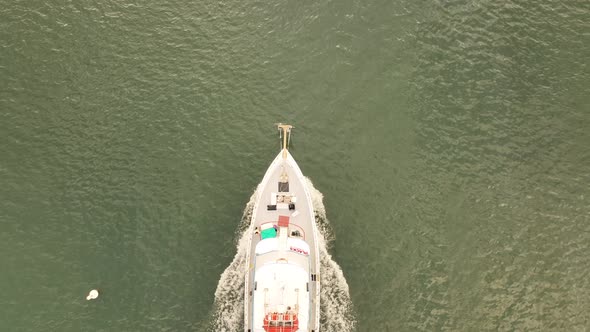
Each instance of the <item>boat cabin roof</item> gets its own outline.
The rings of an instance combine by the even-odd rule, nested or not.
[[[256,255],[260,255],[279,250],[279,238],[275,237],[270,238],[266,238],[258,242],[256,246],[255,251]],[[309,244],[301,239],[297,238],[291,238],[291,237],[287,239],[287,248],[290,252],[294,252],[305,256],[309,255],[310,249]]]

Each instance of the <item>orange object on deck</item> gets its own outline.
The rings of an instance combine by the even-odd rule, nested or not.
[[[298,330],[298,319],[297,314],[281,313],[274,312],[266,315],[264,319],[263,327],[266,332],[294,332]]]
[[[280,215],[278,221],[278,226],[281,227],[287,227],[289,226],[290,218],[291,217],[287,216]]]

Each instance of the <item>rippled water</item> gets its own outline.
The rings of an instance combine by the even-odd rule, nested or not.
[[[390,331],[587,331],[590,324],[590,189],[589,30],[589,1],[309,1],[264,3],[255,1],[166,1],[152,4],[120,1],[41,2],[16,0],[0,7],[0,331],[215,331],[217,286],[238,252],[242,217],[250,196],[279,147],[273,122],[294,123],[292,153],[324,199],[327,241],[335,279],[348,285],[352,312],[324,311],[325,330]],[[91,303],[83,299],[91,288],[100,288],[101,296]],[[340,287],[327,295],[337,298]]]
[[[418,298],[407,312],[417,321],[410,326],[420,329],[480,330],[585,330],[590,326],[588,282],[584,276],[589,266],[590,240],[588,192],[590,180],[588,93],[587,48],[580,48],[584,29],[588,30],[588,5],[584,3],[541,2],[537,3],[514,1],[506,3],[477,3],[444,6],[437,14],[436,20],[424,23],[418,33],[417,43],[423,52],[419,57],[414,84],[418,107],[414,110],[413,117],[417,123],[418,158],[425,163],[419,172],[430,179],[414,198],[432,203],[423,206],[424,238],[431,243],[428,259],[412,271],[421,281],[416,288]]]

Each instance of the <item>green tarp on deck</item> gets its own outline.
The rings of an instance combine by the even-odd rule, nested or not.
[[[277,233],[275,229],[274,228],[270,228],[261,231],[261,239],[272,238],[276,237]]]

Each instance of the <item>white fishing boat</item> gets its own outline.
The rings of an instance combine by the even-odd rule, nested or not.
[[[251,218],[251,232],[245,278],[245,305],[244,326],[245,332],[294,332],[298,331],[319,332],[320,310],[320,264],[315,217],[311,196],[304,175],[288,150],[292,125],[278,124],[282,140],[282,149],[271,164],[257,190],[257,195]]]

